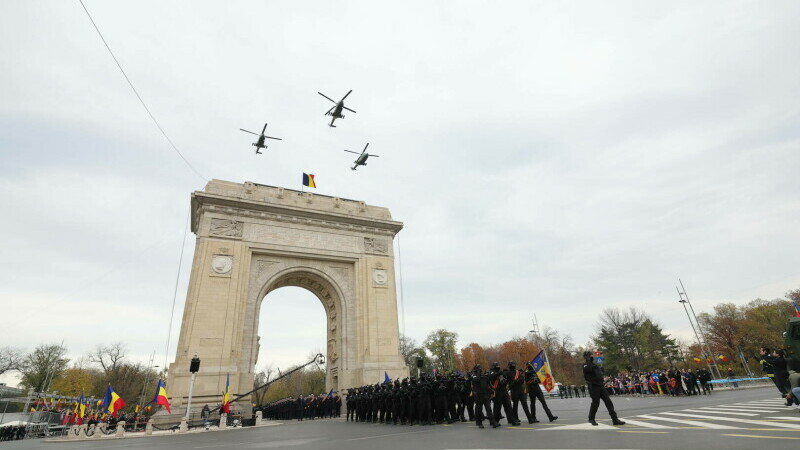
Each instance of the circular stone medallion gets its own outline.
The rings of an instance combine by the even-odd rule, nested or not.
[[[226,274],[230,272],[232,268],[232,256],[216,255],[212,259],[211,266],[212,270],[218,274]]]

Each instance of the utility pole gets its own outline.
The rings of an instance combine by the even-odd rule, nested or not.
[[[529,331],[535,338],[536,344],[544,353],[544,357],[548,363],[553,380],[555,380],[555,377],[553,369],[553,365],[551,364],[545,347],[542,343],[542,339],[540,335],[540,329],[538,319],[535,313],[532,322],[532,327],[533,329]]]
[[[705,340],[705,335],[684,287],[681,280],[679,278],[680,288],[676,287],[676,289],[679,295],[679,301],[683,306],[692,327],[701,351],[704,355],[707,364],[712,374],[718,379],[722,378],[716,363],[713,364],[709,363],[709,360],[713,361],[712,355],[710,348]],[[691,315],[688,313],[691,309]],[[687,304],[689,308],[687,310]]]
[[[155,349],[152,354],[148,364],[148,368],[140,397],[138,404],[143,407],[144,398],[147,386],[150,380],[150,374],[152,370],[153,366],[153,362],[155,353]]]

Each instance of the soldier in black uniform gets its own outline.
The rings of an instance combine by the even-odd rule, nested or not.
[[[464,414],[465,410],[467,411],[469,421],[474,421],[474,398],[471,386],[471,380],[468,376],[458,381],[456,389],[460,397],[460,401],[458,413],[459,418],[463,422],[467,421]]]
[[[516,367],[516,362],[512,360],[508,362],[508,369],[505,376],[508,378],[508,383],[511,396],[512,408],[515,416],[519,419],[519,404],[521,403],[529,424],[534,423],[533,418],[529,409],[524,389],[525,383],[525,377],[523,372]]]
[[[493,362],[491,367],[490,378],[491,386],[494,391],[494,417],[495,421],[499,422],[501,415],[501,406],[505,413],[506,419],[508,423],[514,426],[519,426],[520,422],[512,410],[511,403],[509,398],[507,380],[505,373],[501,370],[499,362]]]
[[[432,425],[432,391],[433,387],[432,382],[428,380],[427,375],[423,374],[418,383],[418,390],[419,394],[418,399],[418,423],[421,425]]]
[[[598,425],[595,419],[600,400],[602,399],[612,419],[613,425],[623,425],[626,423],[619,419],[607,391],[604,387],[604,379],[602,369],[594,363],[594,359],[591,351],[586,351],[583,355],[585,362],[583,366],[584,377],[589,387],[591,402],[589,413],[589,423],[595,426]]]
[[[495,428],[501,426],[495,421],[490,402],[491,394],[491,389],[488,374],[483,373],[480,365],[476,363],[470,376],[471,385],[475,401],[475,415],[476,425],[480,428],[484,428],[483,423],[484,417],[487,417],[492,427]],[[483,415],[485,411],[486,416]]]
[[[526,367],[525,376],[525,382],[531,406],[531,412],[532,420],[528,423],[536,423],[540,422],[536,418],[536,403],[537,399],[541,403],[542,407],[547,415],[550,422],[557,420],[558,416],[553,415],[546,402],[544,395],[540,386],[540,381],[532,365],[529,362]]]

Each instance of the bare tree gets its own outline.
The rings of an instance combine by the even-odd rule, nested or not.
[[[18,371],[22,369],[25,356],[24,352],[20,349],[12,347],[4,347],[0,349],[0,376],[6,372]]]
[[[125,357],[125,344],[118,342],[106,346],[102,345],[98,345],[95,350],[88,355],[90,361],[99,364],[107,376],[115,371]]]

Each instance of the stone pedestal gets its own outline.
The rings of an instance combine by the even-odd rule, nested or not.
[[[226,429],[227,427],[227,414],[223,413],[221,415],[220,413],[220,418],[219,429]]]
[[[148,436],[152,435],[153,433],[153,420],[151,417],[147,422],[145,429],[145,435]]]
[[[263,417],[262,412],[260,411],[256,411],[255,414],[255,426],[257,426],[261,425]]]
[[[126,425],[125,421],[121,421],[117,423],[115,434],[115,437],[120,438],[124,436],[125,434],[125,425]]]
[[[188,423],[186,417],[182,417],[181,420],[179,428],[179,433],[184,433],[188,432]]]

